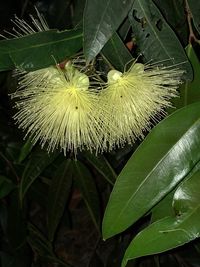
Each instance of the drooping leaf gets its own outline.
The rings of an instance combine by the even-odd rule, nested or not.
[[[98,157],[90,153],[85,152],[84,155],[86,159],[101,175],[112,185],[113,185],[115,181],[117,176],[115,172],[105,157],[106,156],[100,155],[98,155]]]
[[[133,58],[131,54],[126,47],[122,41],[117,33],[114,33],[107,43],[105,45],[103,49],[102,48],[102,53],[112,64],[117,70],[119,70],[123,72],[126,64],[132,60],[133,60]]]
[[[194,78],[192,82],[186,81],[180,88],[180,97],[173,100],[173,104],[174,104],[176,108],[180,108],[184,106],[195,102],[200,101],[200,64],[196,54],[191,44],[189,44],[186,48],[186,52],[189,59],[193,68],[194,76]]]
[[[179,187],[176,191],[174,197],[174,208],[177,216],[172,217],[168,217],[158,221],[152,224],[138,234],[133,240],[126,251],[123,262],[122,266],[125,266],[128,260],[147,255],[155,254],[166,251],[173,248],[180,246],[190,241],[195,239],[200,236],[200,196],[199,192],[200,182],[200,169],[198,169],[190,178],[185,180]]]
[[[199,17],[200,11],[200,3],[199,1],[191,0],[187,0],[189,5],[190,10],[192,14],[192,16],[196,29],[199,33],[200,35],[200,15]]]
[[[154,1],[139,0],[135,0],[133,6],[132,11],[129,15],[130,22],[132,25],[133,32],[136,42],[145,58],[146,61],[151,61],[155,62],[164,61],[163,64],[170,65],[179,64],[179,68],[180,67],[186,70],[185,78],[191,80],[193,75],[192,74],[192,69],[184,50],[178,39],[173,31],[167,23],[159,10],[153,2]]]
[[[34,145],[32,141],[30,140],[32,139],[27,139],[25,143],[22,147],[20,151],[19,158],[18,156],[18,161],[16,162],[21,163],[22,163],[23,160],[28,156],[32,149]]]
[[[83,165],[80,161],[74,161],[74,174],[75,180],[81,192],[83,198],[90,214],[93,221],[97,229],[100,221],[100,213],[99,198],[95,183],[93,178],[90,172],[87,168],[87,167]]]
[[[53,251],[53,248],[51,243],[34,225],[30,224],[28,226],[29,234],[27,240],[28,238],[28,242],[34,251],[36,251],[39,256],[43,259],[51,263],[57,263],[60,265],[58,266],[69,267],[71,266],[69,265],[58,258],[56,256]]]
[[[19,192],[17,187],[9,196],[10,198],[10,204],[8,207],[7,230],[7,235],[10,247],[12,248],[12,251],[18,251],[18,249],[24,245],[26,241],[26,222],[24,219],[23,213],[21,207],[19,199]]]
[[[47,166],[53,162],[58,155],[58,152],[55,152],[51,154],[44,150],[38,149],[32,153],[28,162],[26,166],[22,175],[22,178],[20,182],[20,201],[22,201],[24,197],[24,196],[31,185],[38,177]]]
[[[84,53],[87,61],[90,61],[98,54],[109,39],[118,28],[127,15],[132,5],[133,0],[114,0],[116,1],[110,0],[87,0],[84,12],[84,19],[83,17],[84,25]]]
[[[72,182],[72,165],[71,160],[67,160],[62,163],[58,168],[58,169],[54,175],[53,179],[52,179],[48,194],[48,209],[47,207],[48,215],[48,236],[50,241],[53,241],[55,232],[62,216],[68,199]]]
[[[46,67],[50,65],[55,65],[57,61],[58,63],[75,54],[82,46],[82,35],[81,31],[77,29],[78,30],[68,30],[60,32],[56,30],[51,30],[43,32],[39,32],[18,38],[0,41],[0,71],[9,70],[13,69],[17,67],[27,70],[33,70]]]
[[[0,198],[2,198],[9,194],[15,187],[15,185],[10,181],[12,180],[10,180],[4,176],[0,175]]]
[[[38,251],[40,255],[53,256],[54,256],[53,250],[51,242],[47,239],[45,237],[35,226],[29,223],[28,227],[29,233],[28,240],[32,247]]]
[[[200,106],[199,102],[181,109],[172,114],[160,123],[153,129],[131,157],[118,177],[106,209],[103,222],[103,234],[104,238],[110,237],[124,230],[140,218],[174,188],[191,170],[200,159],[200,153],[199,149],[200,141],[200,116],[199,114]]]

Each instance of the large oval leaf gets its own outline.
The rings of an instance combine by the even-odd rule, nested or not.
[[[131,243],[126,251],[123,262],[122,266],[125,266],[128,260],[139,257],[163,252],[173,248],[177,247],[186,243],[200,236],[200,195],[199,191],[200,185],[200,170],[198,165],[198,170],[190,177],[183,182],[181,186],[176,190],[174,197],[174,207],[177,216],[165,218],[154,223],[145,229],[136,236]]]
[[[130,21],[132,25],[134,35],[137,43],[141,51],[145,57],[146,61],[152,60],[155,62],[162,61],[164,60],[166,65],[167,64],[171,65],[175,64],[184,65],[181,67],[187,71],[185,75],[187,79],[192,79],[192,69],[184,50],[178,39],[173,31],[167,23],[162,15],[156,6],[153,1],[139,0],[135,0],[132,11],[129,16]]]
[[[68,57],[74,55],[82,46],[82,34],[81,30],[68,30],[60,32],[56,30],[51,30],[43,32],[40,32],[21,37],[8,40],[4,40],[0,41],[0,71],[9,70],[13,69],[17,67],[22,68],[26,70],[32,70],[47,67],[50,65],[55,65],[55,61],[59,63],[64,60]]]
[[[130,9],[132,4],[132,0],[100,0],[102,1],[96,0],[87,0],[84,12],[84,51],[86,59],[89,63],[101,50],[106,43],[112,35],[117,29],[127,15]]]
[[[198,102],[177,111],[161,122],[156,126],[138,148],[127,163],[117,179],[116,183],[110,197],[106,210],[103,222],[103,234],[104,238],[110,237],[124,230],[136,221],[142,216],[164,197],[168,193],[185,177],[200,159],[200,103]]]

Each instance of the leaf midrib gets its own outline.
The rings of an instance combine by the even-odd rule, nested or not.
[[[36,48],[44,46],[44,47],[49,45],[54,44],[60,43],[70,40],[76,39],[81,37],[83,35],[81,34],[68,38],[64,38],[56,41],[52,41],[45,43],[32,45],[24,48],[19,49],[15,49],[10,51],[6,53],[3,54],[7,54],[9,53],[23,51],[28,50],[34,48]]]

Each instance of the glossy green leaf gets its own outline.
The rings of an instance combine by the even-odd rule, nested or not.
[[[85,165],[84,165],[79,161],[74,161],[74,174],[75,180],[81,192],[83,198],[94,223],[98,230],[100,219],[100,213],[99,198],[95,183],[93,178],[91,174]]]
[[[176,216],[172,217],[165,218],[154,223],[149,226],[138,234],[133,240],[126,251],[123,262],[122,266],[125,266],[128,260],[143,256],[160,253],[179,246],[184,244],[199,237],[200,237],[200,196],[199,192],[200,182],[200,169],[198,169],[190,178],[185,180],[179,187],[176,191],[173,199]]]
[[[22,175],[22,178],[20,182],[20,201],[22,201],[24,197],[24,196],[31,185],[38,177],[44,170],[47,166],[53,162],[58,155],[58,152],[53,153],[51,154],[47,153],[47,151],[39,149],[38,150],[33,152],[31,155],[30,159],[27,164]]]
[[[167,217],[172,216],[174,213],[172,206],[172,203],[174,194],[174,190],[167,195],[154,207],[153,207],[152,211],[151,222],[152,223],[159,220],[164,218]]]
[[[103,222],[103,235],[105,239],[123,231],[146,213],[176,186],[191,170],[200,159],[200,152],[199,148],[200,144],[200,103],[198,102],[181,109],[175,112],[161,122],[153,129],[131,157],[118,177],[107,206]]]
[[[76,30],[64,31],[60,32],[56,30],[50,30],[48,31],[35,33],[23,37],[0,41],[0,71],[9,70],[16,68],[16,67],[25,69],[26,70],[32,70],[47,67],[50,65],[55,65],[55,61],[60,62],[64,60],[68,57],[74,55],[82,46],[82,34],[80,30]]]
[[[9,194],[15,187],[15,185],[10,181],[12,180],[10,180],[4,176],[0,175],[0,198],[2,198]]]
[[[175,107],[179,108],[184,106],[195,102],[200,101],[200,64],[196,54],[191,44],[189,44],[186,48],[186,52],[189,59],[193,68],[194,76],[194,78],[192,82],[186,81],[180,88],[180,97],[173,100],[173,105],[174,103]]]
[[[133,58],[131,54],[128,50],[127,48],[122,41],[117,33],[114,33],[107,43],[105,45],[103,49],[102,48],[102,53],[115,68],[121,71],[124,71],[125,67],[126,64],[132,60],[133,60]]]
[[[133,0],[118,0],[112,1],[114,0],[87,0],[84,12],[84,19],[83,17],[84,25],[84,51],[86,59],[89,62],[98,54],[109,39],[118,28],[123,21],[127,15],[132,5]]]
[[[193,21],[198,32],[200,33],[200,3],[199,1],[191,0],[187,0],[188,2],[191,13],[192,13]]]
[[[174,194],[177,189],[179,185],[179,183],[173,191],[172,191],[167,195],[154,207],[153,208],[151,212],[152,212],[151,223],[159,220],[164,218],[165,217],[171,217],[174,215],[173,202]],[[189,173],[185,178],[186,179],[188,179],[196,173],[200,168],[200,160],[195,166]]]
[[[48,194],[48,209],[47,207],[48,215],[48,236],[50,241],[53,241],[55,233],[56,230],[64,211],[69,195],[72,183],[72,165],[71,160],[65,160],[58,168],[58,169],[54,175],[53,179],[52,179]]]
[[[179,64],[179,68],[180,67],[186,70],[185,78],[191,80],[193,76],[192,73],[192,69],[184,50],[178,39],[173,31],[167,23],[159,10],[153,2],[154,1],[139,0],[135,0],[134,2],[132,11],[129,15],[130,23],[132,24],[133,32],[136,42],[145,58],[146,61],[151,61],[155,62],[164,61],[164,64],[169,65]]]
[[[87,152],[83,154],[85,155],[86,160],[101,174],[112,186],[116,180],[117,176],[115,172],[105,157],[106,156],[100,155],[96,156],[91,153]]]

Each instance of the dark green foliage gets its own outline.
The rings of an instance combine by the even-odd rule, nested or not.
[[[30,21],[29,14],[35,14],[34,4],[45,17],[50,27],[49,31],[36,33],[18,38],[0,40],[0,228],[0,266],[5,267],[116,267],[158,267],[199,266],[200,258],[200,245],[199,241],[200,225],[200,151],[200,67],[199,62],[200,2],[192,0],[169,0],[165,1],[157,0],[86,0],[14,1],[8,0],[1,3],[0,11],[1,33],[5,35],[3,29],[11,33],[13,25],[10,20],[15,13],[21,18]],[[95,66],[101,74],[101,79],[105,78],[107,70],[113,67],[122,71],[142,53],[139,59],[144,63],[161,61],[165,65],[176,65],[185,70],[185,82],[179,87],[180,97],[173,100],[174,107],[168,110],[170,115],[156,125],[144,140],[137,140],[133,146],[128,145],[110,152],[96,155],[86,151],[79,152],[76,156],[69,152],[65,157],[58,149],[49,154],[45,148],[41,149],[39,143],[33,144],[30,139],[23,140],[24,133],[18,130],[12,118],[14,111],[9,94],[16,90],[17,81],[10,71],[18,67],[28,71],[42,68],[59,63],[72,57],[79,51],[83,51],[87,62],[92,62],[97,55]]]

